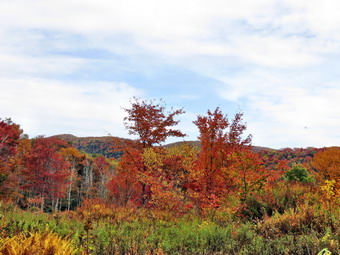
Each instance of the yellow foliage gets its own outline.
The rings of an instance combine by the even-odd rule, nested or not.
[[[0,255],[60,255],[85,254],[78,250],[79,249],[74,249],[69,241],[63,239],[56,234],[51,232],[46,232],[44,233],[21,233],[15,236],[10,238],[6,238],[2,240],[2,244],[0,250]]]
[[[334,180],[325,180],[325,185],[321,186],[321,189],[325,195],[325,196],[328,200],[332,200],[340,194],[336,194],[339,193],[338,190],[337,191],[335,187],[336,181]]]
[[[117,223],[121,222],[126,221],[130,222],[135,220],[137,216],[136,213],[136,209],[132,207],[116,207],[97,201],[93,200],[89,200],[84,202],[83,206],[77,209],[77,212],[81,219],[90,219],[97,222],[102,221],[108,221],[112,223]]]
[[[163,153],[160,153],[153,148],[146,148],[145,150],[144,148],[143,155],[144,163],[148,168],[153,169],[157,169],[163,167],[164,155]]]

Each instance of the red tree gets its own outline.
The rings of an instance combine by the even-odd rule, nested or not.
[[[20,136],[22,133],[20,126],[14,123],[10,119],[0,120],[0,196],[8,198],[14,187],[18,185],[15,171],[16,167],[15,163],[16,159],[17,150],[20,140]]]
[[[165,112],[165,106],[160,103],[155,103],[155,101],[140,101],[135,97],[133,102],[131,102],[132,106],[130,109],[125,109],[128,115],[128,116],[124,118],[125,123],[124,124],[130,135],[138,135],[137,141],[141,144],[142,148],[150,147],[156,144],[160,144],[165,141],[169,137],[184,137],[185,135],[179,130],[169,128],[177,125],[180,122],[173,119],[177,115],[183,114],[185,110],[181,109],[172,111],[167,114]]]
[[[257,154],[248,149],[246,149],[230,154],[229,158],[232,162],[229,170],[230,174],[229,176],[232,178],[233,184],[235,188],[240,194],[241,201],[245,201],[253,193],[262,189],[267,180],[269,176],[269,171],[264,166],[261,157]]]
[[[59,199],[65,197],[68,175],[69,163],[59,154],[59,150],[68,146],[66,142],[62,140],[54,138],[38,138],[33,140],[32,151],[25,161],[27,167],[23,171],[25,175],[25,179],[26,183],[22,187],[31,197],[38,196],[44,199],[48,198],[51,203],[53,211],[54,210],[58,209]],[[43,202],[42,205],[42,209],[44,205]]]
[[[142,184],[140,183],[145,183],[145,180],[142,180],[143,167],[144,167],[142,156],[139,150],[131,148],[125,148],[124,154],[120,162],[116,175],[113,176],[107,186],[111,196],[114,202],[119,206],[126,206],[130,201],[137,205],[141,205]],[[145,196],[149,196],[150,188],[145,186]]]
[[[20,126],[12,122],[11,119],[7,119],[3,120],[0,119],[0,159],[4,160],[14,155],[16,151],[16,148],[19,142],[20,136],[22,133],[22,129],[21,131]]]
[[[200,134],[198,137],[201,143],[201,151],[198,159],[197,170],[200,174],[199,176],[200,190],[200,196],[199,196],[201,207],[210,206],[218,206],[221,197],[228,189],[230,180],[228,176],[228,168],[229,164],[228,160],[228,156],[237,151],[250,145],[251,141],[251,135],[243,139],[242,135],[246,128],[246,125],[242,123],[242,113],[237,113],[231,123],[229,121],[226,115],[224,115],[220,109],[216,108],[214,112],[208,111],[206,116],[198,116],[197,120],[193,123],[198,127]]]
[[[178,115],[184,113],[183,109],[173,110],[165,114],[165,107],[162,102],[158,103],[154,101],[140,101],[135,97],[131,103],[131,108],[124,110],[127,112],[128,116],[124,118],[124,124],[130,135],[137,135],[136,145],[132,151],[130,148],[125,147],[122,162],[129,162],[129,164],[121,164],[121,170],[125,175],[128,173],[132,174],[139,184],[141,192],[140,197],[141,203],[144,207],[150,199],[151,194],[150,190],[151,190],[150,184],[147,180],[153,179],[152,178],[153,173],[149,171],[143,161],[142,157],[136,155],[141,155],[146,148],[150,148],[155,145],[159,145],[165,141],[169,137],[184,137],[185,135],[179,130],[171,128],[175,126],[180,122],[173,119]]]

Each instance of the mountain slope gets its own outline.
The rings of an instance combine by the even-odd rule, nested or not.
[[[62,134],[53,136],[52,137],[58,138],[66,141],[71,144],[79,150],[83,151],[90,154],[100,154],[106,157],[111,158],[119,158],[122,154],[121,150],[116,147],[117,141],[121,143],[126,143],[131,142],[131,140],[122,138],[109,136],[97,137],[79,137],[69,134]],[[188,143],[192,146],[200,147],[200,141],[188,141],[182,142],[176,142],[165,145],[166,147],[170,147],[179,145],[183,143]],[[273,149],[257,146],[253,146],[253,151],[258,152],[264,150],[275,150]]]
[[[53,136],[52,137],[58,138],[66,141],[71,144],[76,148],[81,151],[91,154],[99,154],[103,155],[108,158],[119,158],[123,153],[115,146],[114,140],[123,143],[131,140],[122,138],[109,136],[99,137],[77,137],[73,135],[69,134],[62,134]]]

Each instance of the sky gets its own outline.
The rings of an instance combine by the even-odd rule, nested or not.
[[[178,127],[188,135],[184,140],[197,140],[198,130],[192,122],[200,115],[205,115],[208,109],[213,110],[218,106],[231,120],[237,111],[242,110],[247,127],[246,134],[253,134],[253,145],[275,148],[340,146],[340,0],[237,0],[139,0],[0,0],[0,118],[10,117],[16,123],[20,124],[26,134],[32,137],[39,135],[72,134],[78,136],[104,136],[109,133],[114,136],[129,137],[122,120],[127,115],[122,108],[129,108],[133,96],[143,99],[163,99],[168,107],[183,108],[187,112],[176,119],[181,121]],[[183,140],[170,138],[169,142]]]

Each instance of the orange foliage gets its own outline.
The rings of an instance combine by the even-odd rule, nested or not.
[[[256,191],[259,191],[264,185],[266,181],[269,176],[269,171],[264,168],[263,163],[259,155],[251,151],[246,149],[232,154],[228,158],[233,162],[230,168],[228,173],[232,180],[235,188],[240,191],[241,196],[241,200],[245,200],[248,195]]]
[[[312,165],[323,177],[324,178],[330,180],[335,180],[337,189],[338,188],[340,188],[340,147],[331,147],[317,153],[314,157],[312,161]]]
[[[141,206],[146,206],[150,202],[152,194],[151,190],[154,180],[158,175],[144,164],[144,160],[142,156],[144,148],[152,148],[154,145],[163,143],[168,137],[184,137],[185,135],[181,131],[171,128],[177,125],[179,121],[174,120],[174,116],[184,113],[183,109],[176,110],[165,114],[165,108],[163,105],[155,103],[155,101],[140,101],[135,97],[130,109],[125,109],[128,115],[128,116],[124,118],[126,128],[131,135],[137,135],[138,137],[136,143],[137,146],[131,147],[124,146],[124,153],[118,173],[109,184],[112,195],[113,193],[120,202],[120,203],[127,204],[129,200],[139,193]],[[132,187],[126,191],[125,188],[128,188],[128,186]],[[133,202],[137,202],[135,198]]]
[[[229,121],[226,115],[224,115],[220,109],[216,108],[214,112],[208,111],[206,116],[198,116],[197,120],[193,122],[199,129],[200,132],[199,139],[201,143],[201,151],[199,155],[197,166],[197,170],[199,173],[198,182],[200,186],[198,192],[199,192],[198,196],[200,201],[201,207],[218,207],[220,203],[220,199],[230,190],[232,183],[228,173],[231,162],[228,157],[233,153],[243,149],[250,145],[251,139],[251,135],[244,139],[243,140],[242,135],[246,128],[246,125],[242,123],[242,113],[237,113],[231,123]]]
[[[141,201],[141,187],[140,178],[138,178],[138,175],[143,172],[143,163],[141,155],[138,150],[130,148],[126,148],[125,152],[120,162],[116,175],[112,177],[107,186],[109,190],[111,198],[118,206],[126,206],[130,202],[135,204],[140,205]]]

